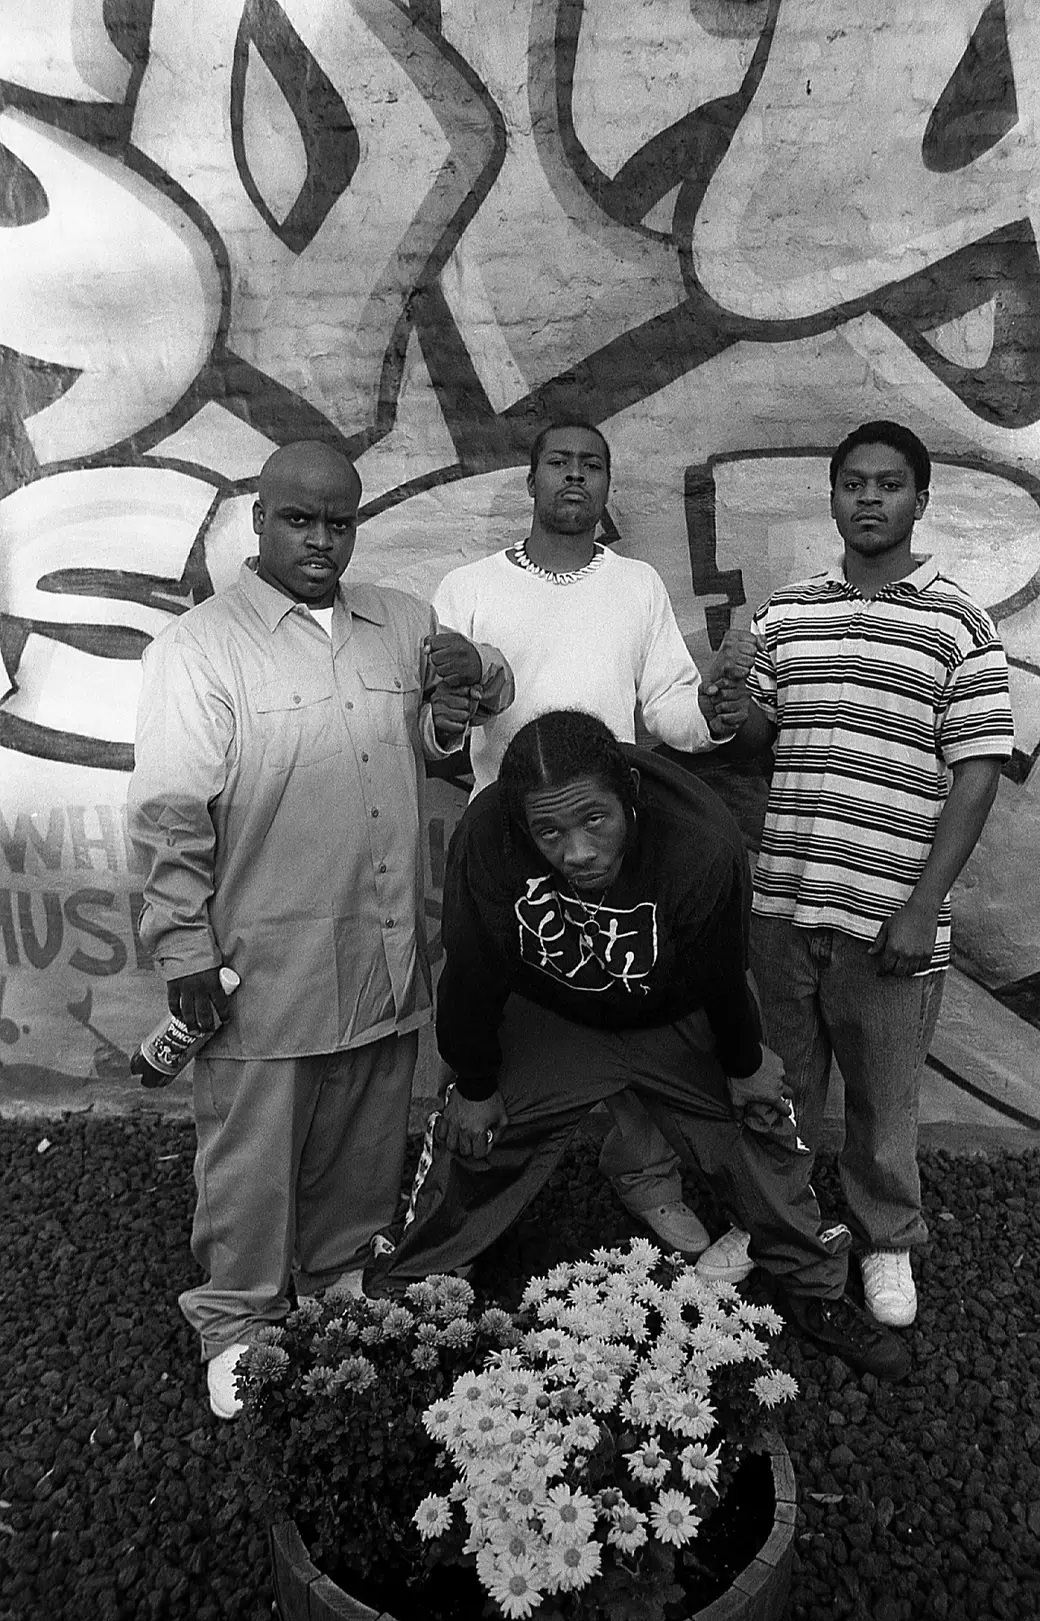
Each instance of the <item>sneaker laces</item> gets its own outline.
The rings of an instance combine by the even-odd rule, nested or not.
[[[909,1255],[904,1252],[877,1251],[863,1257],[861,1267],[864,1273],[868,1274],[872,1282],[884,1288],[894,1288],[900,1291],[909,1290],[912,1285],[912,1273]]]

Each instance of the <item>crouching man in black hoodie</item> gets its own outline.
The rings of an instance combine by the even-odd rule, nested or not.
[[[472,802],[452,839],[445,882],[442,933],[447,958],[438,990],[437,1033],[440,1052],[455,1076],[417,1182],[410,1221],[397,1248],[365,1271],[366,1293],[398,1292],[417,1279],[467,1264],[509,1227],[545,1183],[581,1121],[596,1104],[622,1088],[633,1088],[683,1159],[700,1167],[731,1217],[751,1233],[750,1257],[775,1277],[781,1307],[801,1336],[860,1371],[895,1380],[907,1374],[910,1359],[900,1341],[846,1298],[848,1231],[824,1230],[809,1178],[813,1157],[801,1142],[779,1059],[762,1045],[759,1012],[745,975],[751,882],[739,830],[717,798],[694,779],[639,747],[620,744],[601,720],[573,710],[541,715],[518,731],[506,752],[499,779]]]

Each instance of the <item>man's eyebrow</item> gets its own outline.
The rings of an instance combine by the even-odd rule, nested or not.
[[[275,505],[274,510],[278,515],[289,516],[315,516],[318,510],[317,505],[297,500],[287,500]],[[329,515],[332,521],[348,521],[357,515],[353,512],[347,511],[339,512],[333,509]]]

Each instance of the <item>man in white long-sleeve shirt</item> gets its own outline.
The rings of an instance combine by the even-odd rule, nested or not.
[[[507,746],[518,729],[539,714],[563,708],[577,708],[598,715],[622,741],[634,742],[637,709],[647,733],[686,754],[710,749],[730,737],[748,708],[742,682],[728,686],[726,700],[704,693],[699,672],[683,640],[663,580],[649,564],[612,553],[594,538],[610,491],[610,449],[600,430],[574,419],[543,429],[532,446],[528,487],[535,504],[530,536],[511,547],[446,575],[433,601],[440,621],[470,637],[493,642],[510,662],[515,678],[514,704],[471,737],[474,794],[495,781]],[[614,1127],[605,1141],[599,1163],[627,1207],[668,1246],[690,1254],[704,1251],[709,1234],[683,1200],[677,1157],[636,1097],[626,1092],[609,1100]]]

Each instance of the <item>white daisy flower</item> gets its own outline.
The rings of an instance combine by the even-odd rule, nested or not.
[[[549,1291],[546,1279],[542,1277],[530,1279],[525,1288],[520,1302],[520,1306],[522,1310],[539,1305],[547,1296]]]
[[[538,1474],[531,1474],[518,1479],[514,1477],[509,1489],[512,1499],[518,1510],[526,1514],[539,1512],[546,1499],[547,1486],[545,1476]]]
[[[451,1398],[456,1404],[469,1403],[483,1403],[485,1394],[483,1382],[479,1375],[472,1373],[464,1373],[457,1378],[451,1392]]]
[[[780,1370],[774,1370],[769,1373],[761,1375],[754,1380],[751,1388],[761,1404],[770,1408],[797,1395],[799,1387],[793,1376]]]
[[[621,1391],[621,1380],[617,1375],[604,1373],[588,1381],[585,1392],[588,1402],[594,1411],[606,1413],[612,1411],[617,1404]]]
[[[536,1562],[528,1556],[517,1560],[505,1560],[495,1555],[482,1561],[478,1553],[477,1566],[478,1576],[489,1595],[510,1621],[521,1621],[541,1604],[543,1594],[537,1583],[539,1573]]]
[[[549,1578],[560,1591],[570,1591],[586,1586],[599,1571],[602,1550],[599,1543],[592,1541],[566,1543],[556,1543],[550,1548],[547,1561]]]
[[[670,1467],[669,1459],[652,1439],[640,1448],[624,1455],[631,1475],[638,1481],[644,1484],[659,1484],[667,1477]]]
[[[543,1438],[530,1444],[525,1453],[524,1462],[530,1470],[548,1479],[562,1474],[566,1465],[566,1456],[562,1448],[558,1443]]]
[[[590,1415],[579,1413],[564,1426],[563,1443],[566,1448],[578,1450],[591,1450],[596,1446],[600,1436],[600,1427]]]
[[[583,1542],[592,1535],[595,1527],[595,1507],[591,1499],[584,1493],[562,1484],[549,1489],[546,1501],[541,1510],[544,1531],[553,1541],[570,1542]]]
[[[531,1330],[524,1338],[522,1344],[524,1351],[533,1357],[557,1357],[567,1354],[571,1343],[567,1335],[557,1327],[537,1330]]]
[[[711,1452],[703,1443],[697,1442],[687,1446],[679,1453],[679,1460],[684,1480],[690,1485],[716,1488],[721,1450],[721,1445]]]
[[[692,1501],[682,1493],[675,1491],[662,1492],[650,1511],[652,1530],[659,1540],[678,1547],[683,1545],[695,1536],[702,1519],[694,1511]]]
[[[502,1520],[487,1528],[488,1546],[494,1550],[498,1558],[513,1561],[535,1557],[535,1545],[538,1537],[525,1523],[518,1521],[515,1517]]]
[[[450,1527],[452,1520],[452,1508],[446,1497],[428,1494],[419,1504],[412,1518],[423,1538],[427,1539],[441,1535]]]
[[[607,1541],[624,1553],[632,1553],[647,1541],[646,1515],[627,1504],[616,1512],[607,1534]]]
[[[695,1391],[672,1399],[667,1405],[667,1427],[695,1441],[709,1436],[715,1421],[715,1414],[710,1402]]]
[[[531,1415],[526,1412],[508,1411],[503,1417],[506,1433],[506,1444],[513,1449],[525,1446],[535,1435],[535,1424]]]
[[[466,1429],[470,1445],[477,1448],[482,1452],[498,1453],[507,1442],[508,1428],[499,1411],[486,1408],[472,1411],[467,1420]]]

